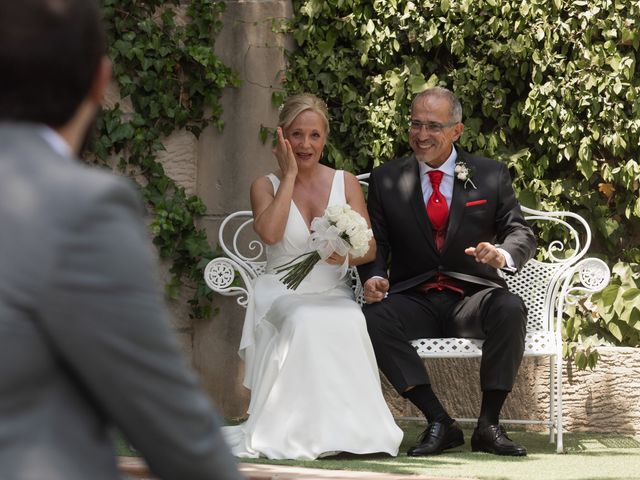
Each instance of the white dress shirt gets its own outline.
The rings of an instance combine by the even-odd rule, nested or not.
[[[429,171],[438,170],[444,172],[439,189],[445,198],[448,206],[450,208],[453,194],[455,174],[455,164],[457,157],[457,152],[453,146],[451,153],[447,160],[438,168],[433,168],[422,162],[418,161],[424,203],[426,204],[433,191],[428,173]]]
[[[59,154],[66,157],[72,157],[73,155],[70,147],[66,141],[56,131],[45,125],[43,125],[39,133],[50,146],[51,148]]]

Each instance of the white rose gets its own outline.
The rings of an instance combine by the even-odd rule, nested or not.
[[[467,180],[468,175],[466,171],[458,174],[458,178],[463,181],[466,180]]]
[[[350,237],[351,237],[359,231],[358,225],[352,223],[343,231]]]
[[[368,227],[366,220],[362,216],[358,216],[357,220],[356,218],[356,223],[360,228],[367,229]]]
[[[369,239],[365,232],[361,231],[357,231],[354,235],[350,236],[350,242],[352,246],[356,248],[360,248],[364,245],[368,244]]]
[[[344,216],[340,216],[337,220],[335,224],[336,228],[341,232],[346,232],[347,230],[351,225],[349,218]]]
[[[325,215],[329,220],[331,223],[335,224],[340,217],[341,217],[343,213],[343,209],[342,206],[338,205],[334,205],[327,208]]]
[[[352,256],[355,258],[362,256],[368,251],[369,246],[369,242],[372,237],[372,231],[369,229],[365,230],[359,231],[350,238],[350,243],[352,247],[351,252]]]

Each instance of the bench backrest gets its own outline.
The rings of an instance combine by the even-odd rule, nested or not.
[[[575,238],[571,249],[557,242],[538,246],[546,257],[544,261],[530,260],[518,274],[505,276],[509,289],[522,297],[528,309],[528,332],[553,330],[553,303],[562,285],[563,274],[583,256],[590,241],[590,231],[587,230],[586,240],[581,247],[577,231],[571,230]],[[219,232],[219,244],[225,254],[244,268],[248,279],[253,279],[265,272],[265,245],[257,239],[252,228],[253,217],[251,211],[240,211],[229,215],[222,223]],[[553,221],[561,217],[560,213],[569,214],[568,212],[543,213],[523,208],[527,219],[533,221]],[[349,270],[356,299],[359,303],[363,304],[362,289],[355,267]],[[554,255],[559,251],[569,252],[566,258],[559,258]]]

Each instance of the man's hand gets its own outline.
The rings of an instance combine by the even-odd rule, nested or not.
[[[389,286],[389,282],[386,278],[375,277],[367,280],[364,285],[364,298],[366,303],[375,303],[381,301],[386,297]]]
[[[486,264],[497,269],[502,269],[506,264],[506,260],[504,256],[493,244],[486,242],[481,242],[475,247],[469,247],[465,249],[465,253],[475,257],[476,262]]]

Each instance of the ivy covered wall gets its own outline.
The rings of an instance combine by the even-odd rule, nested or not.
[[[223,130],[221,98],[224,88],[239,85],[237,75],[218,58],[214,52],[215,38],[222,28],[221,15],[225,8],[225,2],[209,0],[192,0],[186,3],[175,0],[103,0],[103,11],[113,65],[113,77],[121,98],[120,102],[104,110],[98,120],[96,140],[92,148],[99,162],[117,161],[117,169],[137,181],[151,213],[150,231],[161,258],[169,263],[171,277],[165,289],[169,299],[177,299],[184,282],[196,287],[190,301],[191,315],[197,318],[206,317],[211,313],[210,295],[202,279],[203,266],[214,254],[204,231],[196,227],[195,219],[206,211],[202,201],[167,175],[158,157],[166,150],[163,141],[175,131],[187,131],[198,137],[207,125],[213,124],[219,131]]]
[[[270,147],[263,145],[257,133],[262,125],[275,124],[278,112],[271,102],[272,91],[281,90],[281,73],[284,67],[284,48],[287,38],[273,29],[273,25],[291,16],[290,0],[144,0],[103,0],[111,57],[114,67],[113,85],[107,97],[107,105],[98,121],[92,159],[136,181],[148,205],[150,233],[159,253],[175,330],[184,349],[200,376],[201,383],[225,416],[236,417],[246,413],[248,394],[242,384],[243,370],[237,351],[242,329],[243,312],[234,299],[213,295],[203,282],[203,269],[210,258],[220,253],[216,248],[220,223],[229,213],[249,207],[249,186],[256,176],[270,172],[277,166]]]

